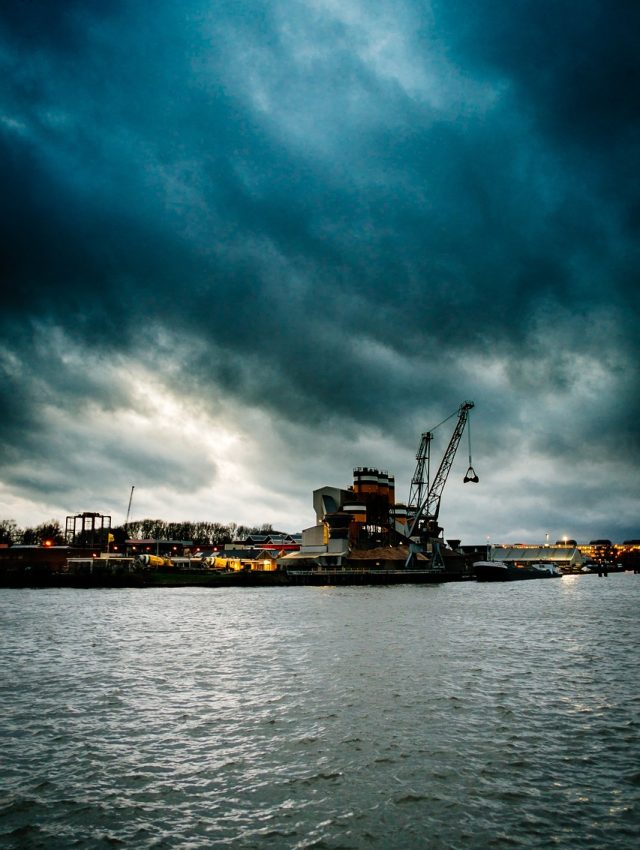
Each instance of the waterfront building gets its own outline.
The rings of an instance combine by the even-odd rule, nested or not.
[[[568,572],[580,570],[586,559],[577,546],[529,546],[521,544],[514,545],[495,545],[491,546],[488,560],[516,564],[522,566],[533,563],[552,562],[564,571]]]

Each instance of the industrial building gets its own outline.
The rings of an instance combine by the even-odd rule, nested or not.
[[[442,570],[446,566],[462,572],[465,561],[441,540],[432,540],[415,547],[407,535],[408,508],[406,504],[395,502],[395,480],[387,471],[369,467],[358,467],[353,470],[353,484],[345,489],[325,486],[313,491],[313,504],[316,516],[316,524],[303,530],[301,550],[284,555],[278,559],[278,565],[290,572],[298,570],[339,571],[370,570],[380,571],[417,570]],[[437,547],[441,561],[434,563],[434,556]]]
[[[466,401],[439,425],[458,415],[454,431],[435,475],[430,479],[430,456],[433,431],[423,432],[416,457],[417,466],[412,480],[408,503],[396,502],[395,477],[384,470],[373,467],[356,467],[353,471],[353,484],[344,489],[328,485],[313,491],[313,505],[316,517],[316,525],[303,530],[300,552],[287,554],[278,560],[280,566],[290,572],[307,570],[326,571],[349,571],[358,570],[400,572],[419,571],[461,577],[466,571],[465,557],[444,542],[438,519],[442,493],[473,403]],[[471,451],[469,445],[469,465],[463,481],[477,483],[478,478],[471,464]]]
[[[316,524],[302,531],[302,546],[299,552],[289,554],[279,559],[279,565],[288,570],[346,570],[359,569],[400,571],[421,570],[443,574],[447,572],[463,574],[466,563],[464,556],[445,543],[438,520],[442,493],[471,410],[474,405],[472,401],[466,401],[437,427],[457,415],[457,421],[446,450],[435,475],[430,478],[431,444],[434,429],[422,434],[416,457],[417,462],[407,503],[396,501],[395,477],[385,470],[366,466],[356,467],[353,471],[353,484],[345,489],[328,486],[313,491],[313,506],[316,516]],[[469,441],[469,465],[463,481],[478,483],[478,478],[471,464],[471,445]]]
[[[397,545],[401,536],[396,529],[395,480],[386,471],[365,467],[359,467],[353,470],[353,484],[345,489],[328,486],[321,487],[313,492],[313,505],[316,516],[316,524],[303,530],[301,551],[288,554],[278,560],[280,564],[289,568],[294,564],[310,566],[341,568],[352,549],[368,550]],[[402,513],[406,524],[406,507]]]

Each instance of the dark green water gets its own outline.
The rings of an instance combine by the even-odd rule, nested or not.
[[[106,590],[0,590],[0,848],[297,848],[563,848],[635,848],[640,845],[640,576],[618,574],[499,585],[470,583],[411,587]]]

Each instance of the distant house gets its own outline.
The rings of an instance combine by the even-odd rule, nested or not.
[[[263,549],[255,554],[254,559],[254,566],[251,568],[261,571],[274,571],[278,569],[278,557],[282,554],[282,550],[272,549]]]
[[[237,571],[247,570],[256,571],[273,571],[277,569],[277,557],[279,553],[269,550],[256,550],[243,548],[235,550],[225,548],[223,551],[216,553],[213,559],[213,566],[217,569],[223,569]]]
[[[225,545],[225,549],[234,550],[248,549],[256,551],[263,550],[269,550],[291,552],[298,551],[302,543],[302,534],[252,534],[247,536],[244,540],[235,541]]]

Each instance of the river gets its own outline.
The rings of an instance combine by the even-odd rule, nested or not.
[[[626,573],[500,584],[453,583],[432,586],[135,589],[0,590],[0,846],[4,848],[237,848],[241,850],[369,850],[463,850],[493,848],[637,848],[640,842],[640,576]]]

